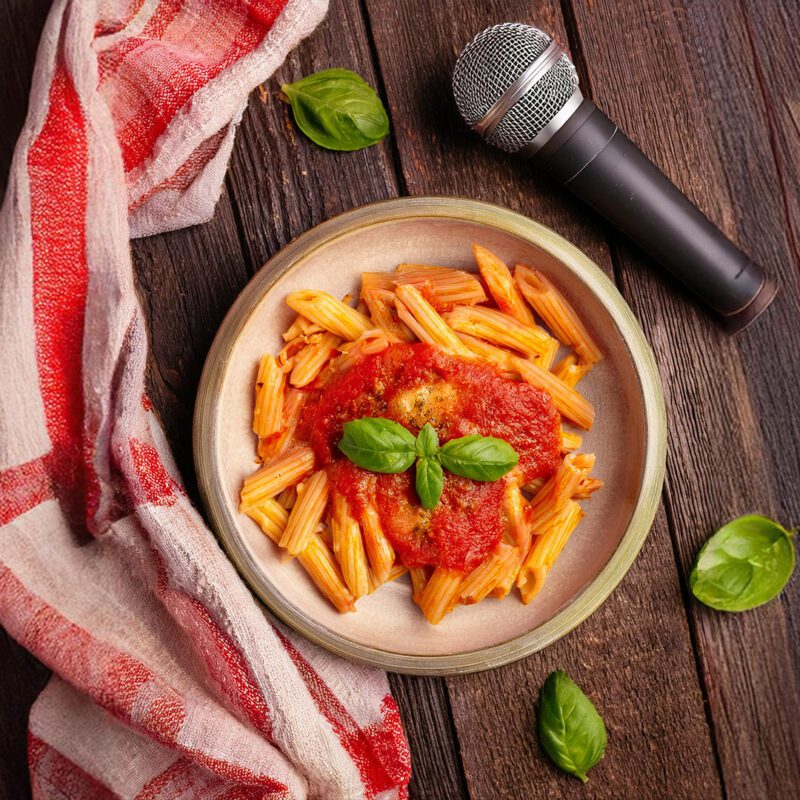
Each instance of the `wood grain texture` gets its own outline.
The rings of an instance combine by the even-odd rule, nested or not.
[[[448,681],[465,771],[473,798],[514,797],[523,785],[526,797],[574,796],[617,797],[661,796],[657,787],[669,787],[669,797],[721,797],[721,788],[704,709],[673,549],[662,510],[643,551],[626,579],[604,606],[576,632],[537,655],[498,670]],[[508,205],[549,225],[583,248],[609,273],[613,272],[604,227],[562,191],[536,178],[518,163],[487,148],[463,128],[451,98],[449,78],[456,55],[473,34],[487,24],[506,19],[528,21],[555,32],[564,45],[568,40],[558,4],[507,3],[467,8],[455,2],[428,5],[425,13],[379,0],[368,0],[367,5],[386,88],[405,182],[411,193],[463,194]],[[556,771],[542,755],[535,737],[535,706],[543,680],[556,666],[568,670],[597,703],[610,729],[609,755],[594,771],[588,788]],[[416,45],[424,37],[425,49]]]
[[[379,87],[360,4],[355,0],[336,0],[331,3],[327,21],[297,49],[264,88],[266,99],[254,94],[241,124],[231,161],[228,183],[247,259],[248,270],[255,273],[267,259],[291,239],[329,217],[365,203],[397,195],[398,189],[392,159],[391,140],[361,151],[346,153],[329,152],[312,144],[295,126],[289,107],[279,100],[279,86],[312,72],[333,66],[354,69],[373,85]],[[464,797],[463,778],[444,680],[392,676],[392,684],[410,742],[413,764],[412,798],[435,800]]]
[[[800,518],[796,488],[800,475],[796,451],[787,452],[786,441],[796,441],[796,419],[787,419],[786,408],[796,407],[793,388],[800,384],[797,266],[789,239],[765,105],[744,19],[729,3],[653,3],[628,1],[621,11],[598,3],[574,2],[575,21],[594,97],[666,172],[729,236],[779,277],[782,292],[765,318],[737,338],[726,337],[698,308],[645,269],[647,262],[634,248],[621,240],[616,247],[618,269],[628,298],[642,319],[660,365],[670,413],[670,453],[668,465],[668,507],[680,566],[685,576],[702,541],[722,523],[743,512],[761,511],[793,524]],[[800,584],[794,580],[780,600],[747,615],[720,615],[691,602],[690,611],[728,798],[789,796],[800,786],[800,699],[795,628]]]

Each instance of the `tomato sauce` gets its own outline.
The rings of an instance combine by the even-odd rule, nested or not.
[[[375,501],[385,533],[407,567],[430,565],[467,571],[480,564],[501,539],[504,530],[503,497],[507,481],[477,482],[445,472],[444,487],[438,506],[432,510],[422,509],[414,489],[414,469],[393,476],[369,472],[352,464],[337,449],[346,422],[363,417],[385,417],[397,421],[416,435],[428,421],[436,428],[441,443],[470,434],[500,437],[513,446],[521,458],[517,470],[523,482],[552,474],[560,458],[560,418],[549,395],[523,382],[508,380],[490,366],[453,356],[425,343],[392,345],[382,352],[368,357],[321,388],[311,390],[296,434],[313,448],[319,466],[326,466],[333,490],[343,493],[357,516],[369,500]]]

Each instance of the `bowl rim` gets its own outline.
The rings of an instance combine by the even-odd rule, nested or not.
[[[566,635],[589,616],[609,597],[633,564],[651,528],[659,505],[666,465],[667,434],[665,406],[656,361],[635,316],[613,282],[585,253],[549,228],[505,207],[465,198],[432,196],[398,198],[370,203],[338,215],[306,231],[273,255],[245,286],[222,321],[209,350],[198,387],[193,420],[193,452],[198,487],[212,526],[226,553],[251,591],[282,621],[313,642],[346,659],[398,673],[447,676],[470,673],[498,667],[537,652]],[[350,640],[301,615],[277,593],[271,592],[259,579],[256,561],[239,541],[232,515],[223,500],[224,492],[215,475],[215,407],[235,343],[259,301],[283,275],[316,250],[356,230],[378,224],[420,217],[465,221],[488,225],[523,239],[556,258],[591,290],[612,317],[626,346],[640,384],[644,406],[645,454],[639,493],[628,525],[612,557],[595,577],[550,619],[528,632],[507,641],[475,650],[443,655],[411,655],[370,647]]]

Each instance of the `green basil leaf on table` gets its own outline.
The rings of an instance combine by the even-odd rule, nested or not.
[[[419,433],[416,440],[416,452],[419,457],[435,458],[439,450],[439,440],[437,432],[430,423],[426,423]]]
[[[373,88],[356,73],[346,69],[334,68],[315,73],[290,84],[283,84],[281,90],[290,102],[297,126],[315,143],[330,150],[349,151],[365,148],[383,139],[389,133],[389,120],[383,105]]]
[[[416,457],[415,437],[401,425],[391,420],[380,418],[363,418],[347,422],[344,426],[343,436],[338,446],[347,458],[358,466],[371,471],[382,473],[398,473],[407,470],[413,463]]]
[[[443,489],[443,469],[437,460],[421,456],[416,462],[416,478],[415,487],[421,503],[425,509],[434,509],[438,503]]]
[[[699,552],[689,577],[690,588],[697,599],[714,609],[732,612],[749,610],[768,602],[778,596],[790,578],[794,569],[796,557],[793,538],[794,534],[769,518],[759,515],[744,515],[724,525],[706,542]]]
[[[440,459],[443,466],[451,472],[457,475],[479,481],[495,481],[517,465],[519,457],[514,449],[502,439],[472,435],[448,441],[440,450]]]
[[[586,773],[604,756],[607,740],[605,724],[592,703],[580,688],[563,671],[557,670],[548,677],[541,690],[538,719],[538,728],[540,743],[547,754],[560,769],[579,778],[585,783],[588,779]]]

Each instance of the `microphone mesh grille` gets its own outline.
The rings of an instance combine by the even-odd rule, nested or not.
[[[453,77],[453,93],[460,112],[468,126],[474,126],[514,82],[547,47],[552,39],[535,27],[514,23],[505,23],[490,27],[480,33],[464,48],[455,66]],[[510,152],[515,152],[529,143],[552,119],[571,97],[578,85],[577,72],[565,54],[508,111],[487,139],[490,144]]]

